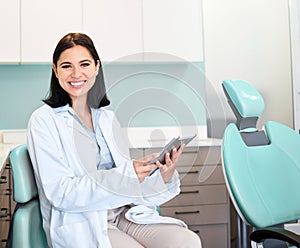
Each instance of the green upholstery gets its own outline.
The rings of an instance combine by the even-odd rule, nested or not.
[[[238,207],[239,211],[246,222],[255,227],[265,227],[274,225],[279,223],[283,223],[300,218],[300,196],[299,192],[300,186],[300,154],[299,150],[300,144],[300,136],[293,130],[281,124],[274,122],[268,122],[265,126],[266,131],[272,144],[265,146],[247,147],[244,143],[237,128],[234,124],[230,124],[226,129],[223,141],[223,151],[222,153],[224,170],[232,197]]]
[[[16,202],[23,203],[27,202],[34,197],[37,196],[37,190],[30,160],[26,145],[21,145],[13,150],[10,154],[10,160],[13,172],[13,177],[14,199]]]
[[[259,92],[256,91],[248,82],[241,80],[226,80],[224,81],[223,82],[223,86],[226,90],[231,100],[241,116],[245,118],[248,117],[259,117],[262,113],[264,109],[264,101],[262,97]]]
[[[39,204],[38,200],[33,200],[25,205],[19,207],[14,216],[13,233],[13,238],[12,243],[13,247],[32,248],[39,248],[48,247],[47,244],[46,237],[44,231],[42,227],[42,221],[40,213]]]
[[[42,219],[39,206],[39,202],[37,196],[37,189],[33,173],[33,171],[26,145],[22,145],[13,149],[10,154],[10,161],[13,173],[14,200],[18,203],[13,218],[11,238],[12,248],[44,248],[48,247],[46,237],[42,225]]]

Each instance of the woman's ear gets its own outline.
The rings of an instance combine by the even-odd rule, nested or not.
[[[96,74],[97,76],[99,71],[100,65],[100,60],[97,60],[96,70]]]
[[[57,71],[57,69],[54,63],[52,64],[52,68],[57,78],[58,78]]]

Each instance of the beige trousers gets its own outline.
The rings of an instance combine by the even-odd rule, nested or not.
[[[119,217],[115,224],[117,228],[108,228],[108,234],[113,248],[180,248],[201,248],[201,242],[198,236],[193,232],[185,228],[175,224],[150,224],[146,225],[140,224],[136,224],[127,220],[124,216],[123,212]]]

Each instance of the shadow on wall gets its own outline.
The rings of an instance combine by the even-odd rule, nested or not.
[[[223,137],[226,126],[230,123],[235,123],[236,121],[237,120],[233,117],[234,118],[222,119],[217,119],[207,120],[207,133],[209,138],[211,138],[222,139]]]

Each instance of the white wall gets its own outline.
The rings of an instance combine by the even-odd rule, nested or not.
[[[266,104],[265,110],[260,121],[260,125],[266,121],[273,120],[283,123],[293,128],[293,116],[290,50],[289,27],[288,4],[288,0],[203,0],[204,30],[204,37],[206,72],[207,79],[212,85],[216,92],[208,92],[208,101],[211,106],[217,93],[224,104],[226,117],[233,117],[224,96],[221,85],[222,80],[227,79],[244,79],[254,85],[263,96]],[[212,111],[215,119],[221,118],[225,111],[218,109],[218,111]]]
[[[293,81],[294,113],[294,125],[296,130],[300,133],[300,76],[300,4],[299,0],[289,0],[290,27],[291,47],[292,74]]]

